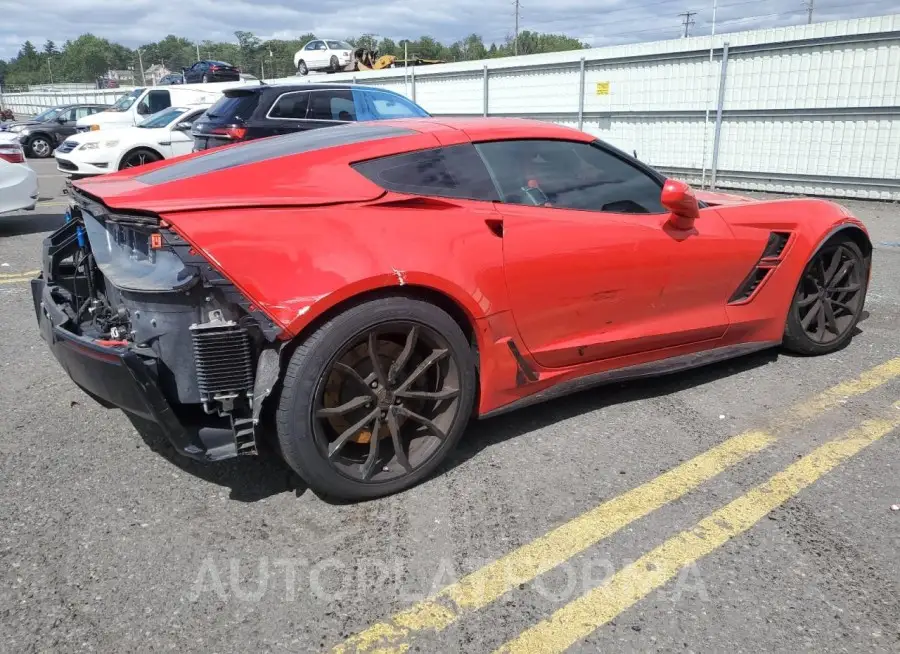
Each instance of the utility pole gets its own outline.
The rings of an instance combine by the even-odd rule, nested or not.
[[[137,51],[139,58],[139,63],[140,71],[141,75],[142,85],[146,85],[146,82],[144,72],[144,68],[142,62],[142,54],[140,48],[138,48]]]
[[[197,43],[195,43],[196,51],[196,55],[198,62],[200,59],[200,55],[199,44]]]
[[[518,56],[518,48],[519,26],[520,4],[520,0],[515,0],[515,21],[514,54]]]
[[[697,12],[686,11],[677,15],[684,17],[683,26],[684,24],[684,31],[683,38],[687,38],[689,35],[689,30],[690,26],[694,25],[696,21],[692,20],[692,16],[697,15]]]
[[[808,24],[811,24],[813,20],[814,0],[805,0],[804,4],[806,5],[808,13]]]
[[[51,57],[49,54],[47,60],[51,87],[53,84],[52,70],[51,63]]]

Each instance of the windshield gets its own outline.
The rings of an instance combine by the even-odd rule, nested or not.
[[[326,42],[329,49],[338,50],[350,50],[353,48],[349,44],[344,41],[328,40]]]
[[[170,123],[175,120],[188,109],[179,107],[169,107],[158,112],[148,117],[136,126],[142,128],[160,128],[165,127]]]
[[[114,111],[121,112],[125,111],[131,107],[140,95],[144,92],[144,88],[137,88],[119,97],[119,99],[106,111]]]
[[[61,108],[51,108],[42,112],[35,116],[33,120],[39,122],[43,122],[55,119],[59,115],[62,110]]]

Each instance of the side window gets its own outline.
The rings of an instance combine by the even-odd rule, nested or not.
[[[424,117],[428,115],[416,105],[406,99],[392,94],[379,91],[368,91],[364,91],[369,101],[369,107],[373,114],[375,119],[384,119],[418,117]]]
[[[407,194],[489,201],[496,201],[500,198],[485,166],[472,144],[465,144],[389,156],[356,163],[353,168],[376,184],[385,189]]]
[[[61,115],[68,121],[74,121],[78,118],[82,117],[78,112],[77,108],[72,108]]]
[[[199,111],[192,112],[181,117],[176,124],[180,124],[185,123],[188,125],[192,125],[195,120],[205,113],[205,110],[197,110]]]
[[[146,102],[149,109],[149,114],[152,114],[167,108],[171,105],[170,95],[169,91],[158,90],[154,90],[149,92],[144,102]]]
[[[87,107],[79,107],[75,109],[75,120],[89,116],[93,113],[93,108]]]
[[[309,108],[307,118],[316,120],[353,121],[357,119],[355,106],[351,90],[335,89],[337,90],[317,91],[310,93]]]
[[[511,140],[480,143],[476,145],[499,187],[505,203],[626,214],[667,214],[660,201],[662,185],[648,174],[595,145],[578,142],[558,140]]]
[[[321,51],[327,50],[327,46],[325,42],[318,42],[317,45],[317,49]]]
[[[311,41],[304,49],[308,51],[316,50],[317,48],[318,42],[316,41]]]
[[[281,94],[267,114],[268,118],[281,119],[288,119],[297,120],[306,118],[309,104],[310,92],[292,92],[292,93]]]

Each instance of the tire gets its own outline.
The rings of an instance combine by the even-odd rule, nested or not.
[[[783,343],[784,349],[806,356],[824,355],[841,349],[852,339],[856,327],[862,316],[867,290],[868,274],[871,263],[863,254],[858,245],[850,237],[837,235],[821,247],[806,265],[797,286],[789,311]]]
[[[322,325],[296,348],[287,367],[277,408],[276,429],[281,455],[289,466],[318,494],[348,500],[364,500],[388,495],[413,486],[429,475],[455,447],[471,416],[477,385],[474,356],[463,331],[447,313],[432,304],[402,295],[357,304]],[[375,373],[374,362],[378,361],[381,373]],[[416,378],[415,372],[424,365],[424,372]],[[365,401],[349,411],[347,405]],[[369,356],[374,342],[376,357]],[[396,454],[398,442],[403,456]],[[329,449],[336,450],[330,460]]]
[[[207,74],[203,74],[201,81],[204,84],[209,82],[209,79]]]
[[[128,152],[123,156],[119,163],[118,170],[123,170],[127,168],[137,167],[158,161],[163,158],[157,153],[151,150],[144,148],[139,148]]]
[[[302,76],[306,76],[309,72],[309,70],[304,60],[300,60],[298,63],[297,70],[298,75]]]
[[[28,142],[26,148],[28,155],[31,157],[40,159],[47,158],[52,154],[54,147],[51,139],[43,134],[39,134],[32,137]]]
[[[335,73],[340,72],[340,65],[337,57],[333,55],[330,59],[330,63],[329,68],[330,72]]]

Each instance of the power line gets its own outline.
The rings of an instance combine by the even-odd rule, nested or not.
[[[683,22],[684,28],[684,32],[683,37],[687,38],[689,34],[689,30],[690,26],[695,24],[695,21],[690,17],[697,15],[697,12],[686,11],[677,15],[685,17]]]

